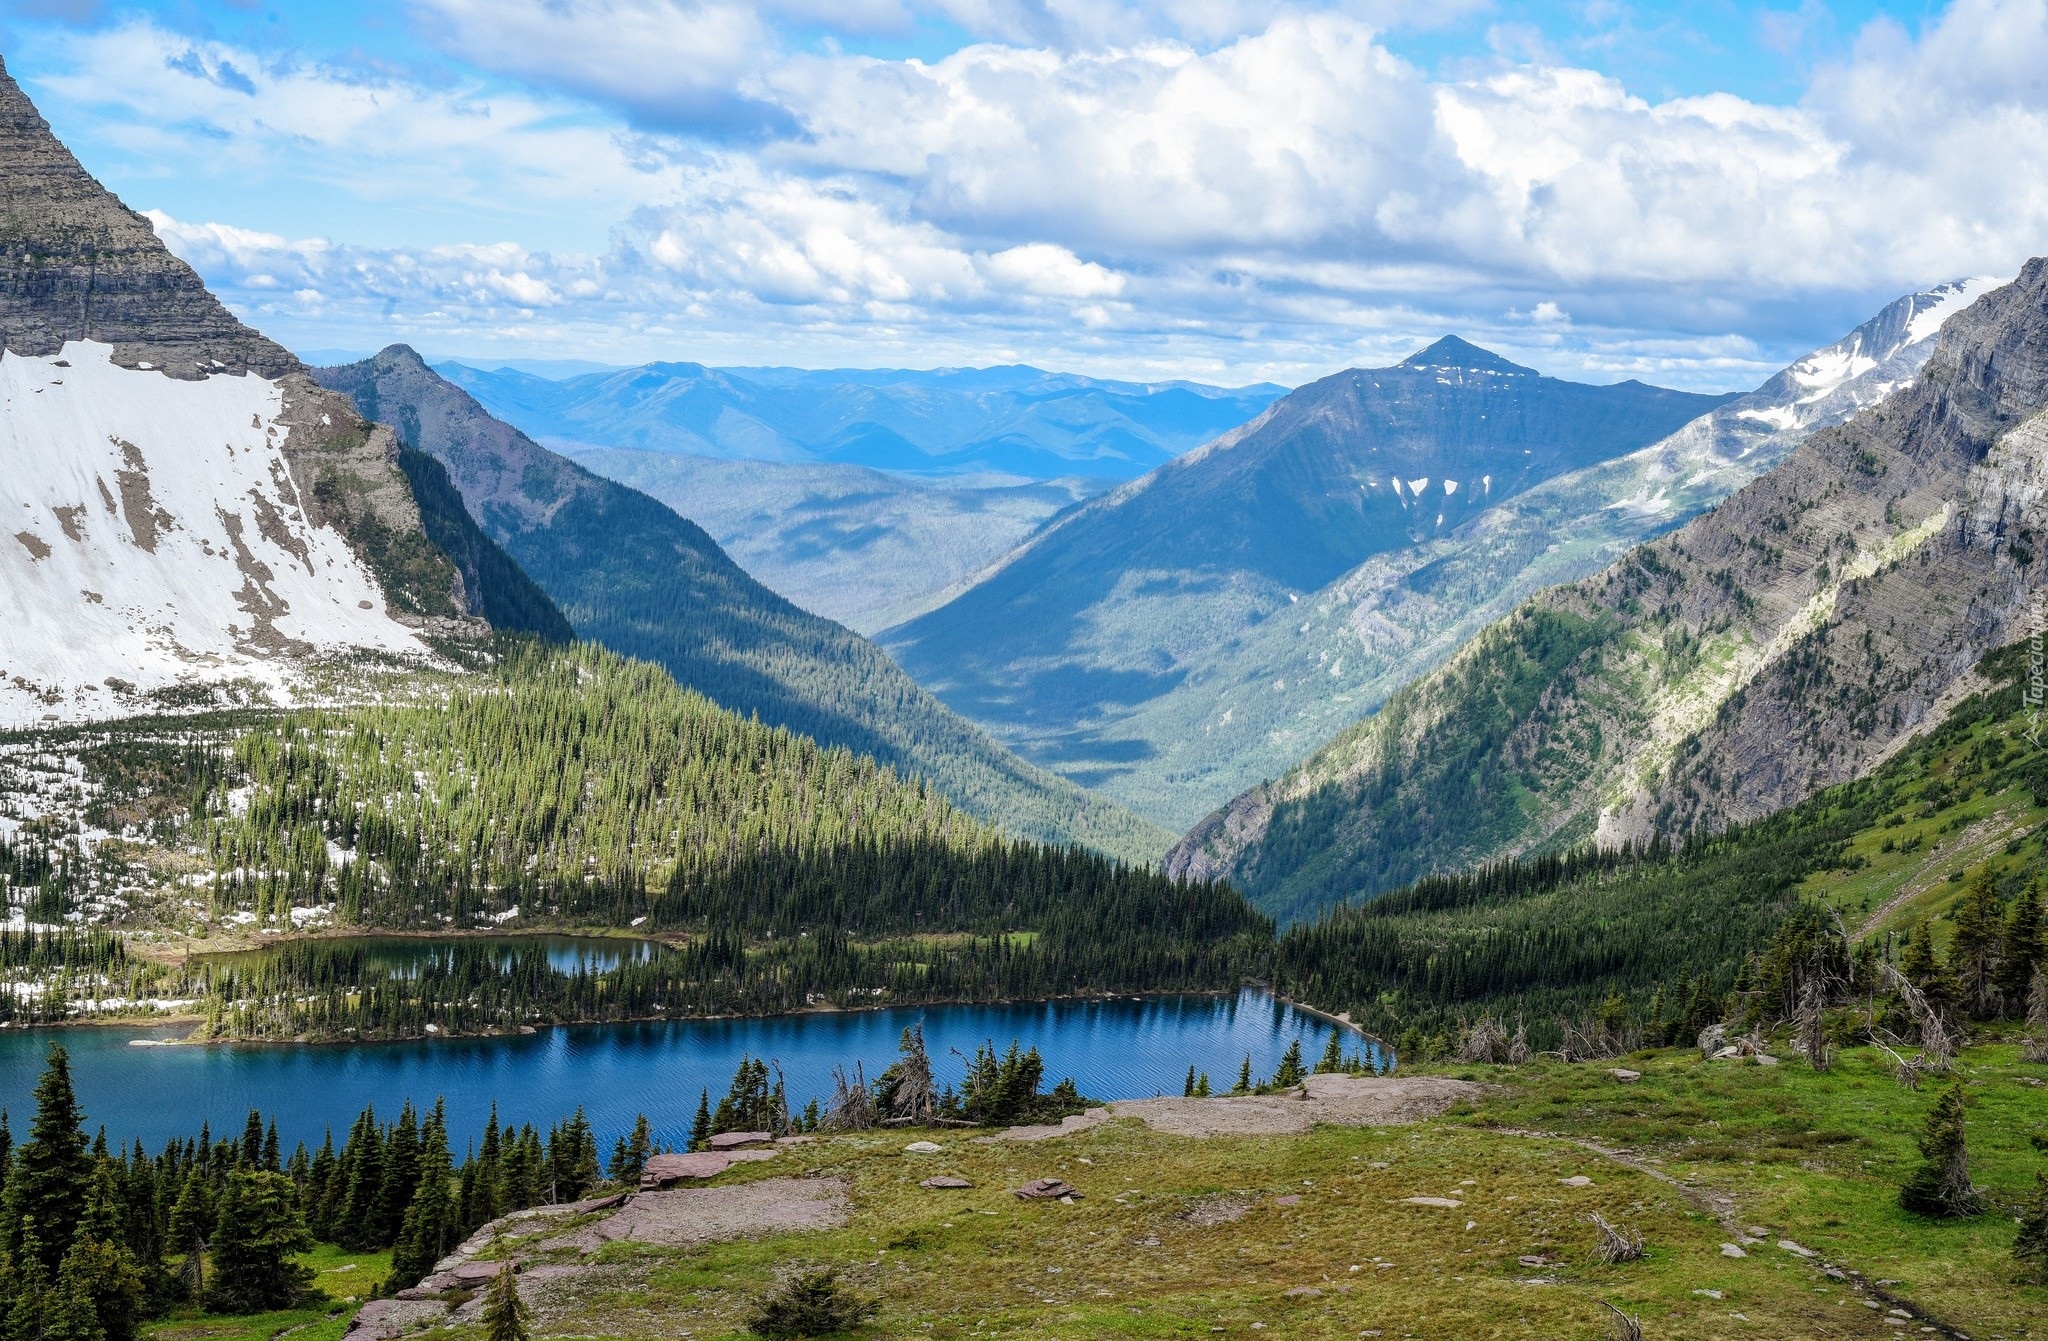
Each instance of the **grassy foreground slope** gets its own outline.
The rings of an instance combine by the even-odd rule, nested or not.
[[[1044,1142],[990,1141],[964,1131],[929,1132],[940,1153],[906,1154],[903,1131],[827,1137],[720,1176],[710,1189],[808,1176],[848,1180],[852,1214],[844,1227],[675,1246],[618,1241],[589,1257],[516,1227],[496,1251],[530,1265],[580,1267],[574,1281],[529,1283],[538,1336],[739,1338],[758,1298],[797,1271],[828,1267],[881,1310],[859,1337],[1175,1338],[1231,1336],[1547,1341],[1613,1337],[1608,1302],[1637,1318],[1656,1341],[1869,1338],[1942,1325],[1967,1336],[2032,1341],[2048,1335],[2048,1290],[2016,1280],[2011,1219],[1998,1213],[1941,1225],[1899,1211],[1896,1186],[1914,1162],[1913,1138],[1934,1094],[1901,1091],[1860,1052],[1831,1074],[1701,1062],[1695,1052],[1660,1052],[1635,1059],[1644,1079],[1630,1086],[1595,1067],[1466,1068],[1460,1073],[1497,1087],[1493,1095],[1422,1123],[1374,1128],[1321,1127],[1299,1135],[1183,1138],[1124,1119]],[[1967,1054],[1973,1170],[1994,1201],[2019,1198],[2045,1160],[2025,1140],[2040,1117],[2041,1068],[2015,1064],[2008,1050]],[[1607,1266],[1595,1254],[1594,1212],[1644,1234],[1643,1260]],[[1084,1196],[1074,1203],[1018,1201],[1008,1190],[1039,1176],[1063,1178]],[[972,1188],[935,1193],[919,1183],[940,1172],[964,1178]],[[451,1341],[482,1335],[458,1323]]]

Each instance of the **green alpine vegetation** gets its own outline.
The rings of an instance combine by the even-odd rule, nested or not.
[[[955,809],[931,787],[848,751],[724,711],[655,667],[596,648],[506,640],[478,671],[426,680],[383,702],[172,725],[172,737],[100,738],[80,751],[97,796],[89,810],[130,835],[83,857],[76,839],[31,828],[0,850],[0,882],[36,890],[30,902],[48,917],[127,899],[122,919],[146,919],[138,877],[163,879],[154,903],[173,914],[202,889],[215,922],[288,931],[305,925],[445,931],[626,928],[661,940],[614,968],[554,970],[538,945],[525,955],[467,942],[414,972],[349,941],[315,940],[249,957],[199,957],[177,968],[136,956],[105,932],[25,932],[0,936],[0,954],[45,984],[42,997],[0,999],[0,1016],[61,1018],[68,1001],[200,997],[214,1035],[269,1038],[385,1036],[681,1015],[775,1013],[826,1004],[1036,998],[1102,991],[1231,989],[1264,971],[1272,925],[1223,884],[1178,882],[1085,849],[1018,840]]]
[[[317,372],[324,385],[347,394],[365,416],[392,424],[402,439],[444,466],[472,518],[550,596],[580,637],[663,666],[681,682],[727,708],[878,760],[904,774],[921,776],[962,810],[1021,836],[1056,842],[1079,842],[1125,860],[1153,861],[1172,843],[1172,834],[1019,759],[923,690],[877,647],[847,628],[799,608],[744,572],[703,529],[647,495],[589,472],[494,417],[401,345],[366,361]]]
[[[1169,872],[1230,878],[1262,908],[1287,921],[1398,888],[1424,876],[1596,841],[1604,847],[1751,825],[1831,787],[1864,777],[1973,687],[1969,676],[1982,657],[2036,629],[2044,568],[2034,560],[2041,522],[2029,505],[2048,416],[2048,259],[2035,259],[2018,278],[1949,316],[1920,376],[1846,422],[1811,435],[1776,467],[1685,527],[1632,550],[1600,574],[1538,595],[1278,779],[1248,791],[1198,824],[1166,859]]]
[[[1783,935],[1808,935],[1816,917],[1837,914],[1870,950],[1890,941],[1909,977],[1933,983],[1933,968],[1914,969],[1915,947],[1931,961],[1937,942],[1947,942],[1972,1013],[1984,1018],[2024,1015],[2041,936],[2037,898],[2048,827],[2048,754],[2029,744],[2029,649],[2024,643],[1988,656],[1977,671],[1988,685],[1872,774],[1761,821],[1673,846],[1660,840],[1608,850],[1586,848],[1483,866],[1468,874],[1430,877],[1290,927],[1279,940],[1275,978],[1283,991],[1325,1009],[1347,1010],[1365,1027],[1409,1032],[1409,1045],[1435,1034],[1440,1050],[1476,1018],[1521,1016],[1541,1046],[1556,1043],[1559,1022],[1618,1012],[1653,1037],[1677,1040],[1722,1017],[1723,998],[1769,974],[1773,946]]]

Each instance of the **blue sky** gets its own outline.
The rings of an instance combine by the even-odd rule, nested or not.
[[[1965,274],[2009,274],[2048,241],[2048,0],[1572,1],[1541,5],[1440,0],[373,0],[343,5],[255,0],[0,0],[0,53],[67,142],[247,318],[299,349],[365,350],[403,339],[436,356],[908,366],[1024,361],[1118,377],[1297,382],[1347,365],[1388,361],[1450,329],[1559,375],[1743,388],[1904,292]]]

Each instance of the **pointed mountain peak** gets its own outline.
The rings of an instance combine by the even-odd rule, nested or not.
[[[195,272],[166,248],[147,219],[129,209],[79,165],[0,62],[0,266],[0,348],[25,356],[52,356],[71,340],[94,340],[114,346],[114,362],[127,367],[150,366],[184,379],[252,369],[273,378],[299,369],[295,356],[241,323],[209,293]]]
[[[1535,370],[1523,367],[1454,335],[1446,335],[1397,366],[1418,369],[1452,369],[1515,375],[1538,376]]]

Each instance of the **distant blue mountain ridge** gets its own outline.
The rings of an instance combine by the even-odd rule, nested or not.
[[[1133,479],[1262,413],[1288,389],[1271,383],[1228,389],[1183,381],[1144,383],[1102,380],[1019,365],[920,371],[889,369],[710,368],[694,363],[660,363],[551,379],[507,365],[487,370],[452,361],[435,365],[435,370],[470,393],[489,410],[551,447],[572,452],[608,448],[794,463],[838,463],[926,476],[1000,474],[1038,480],[1078,477]]]

